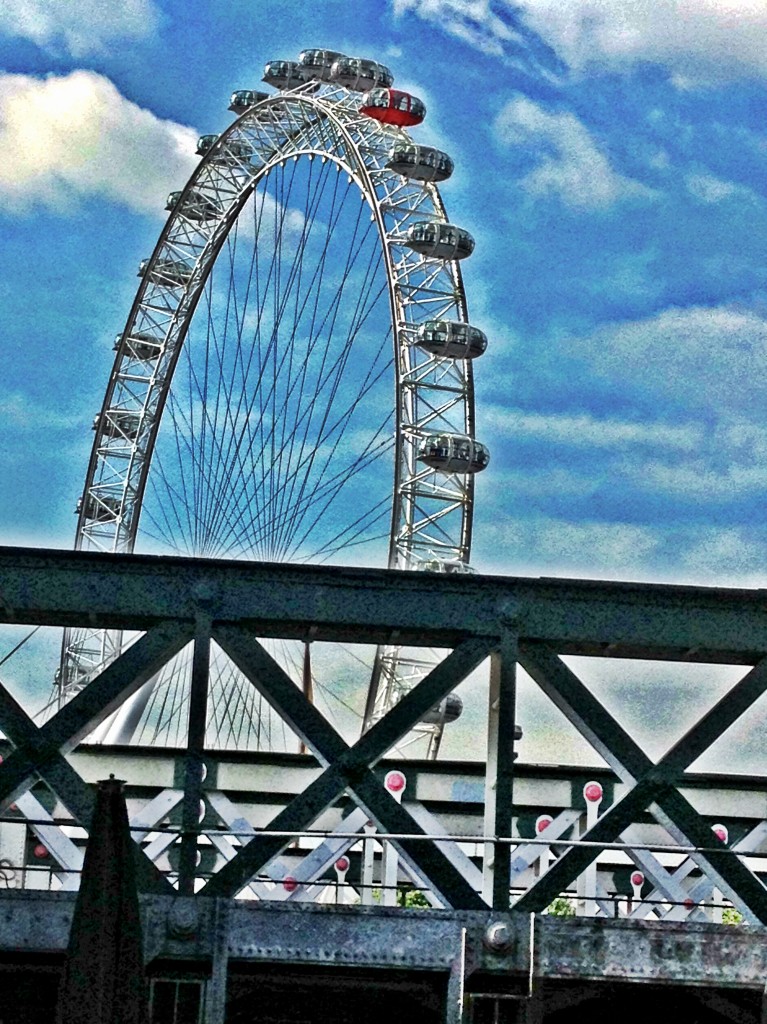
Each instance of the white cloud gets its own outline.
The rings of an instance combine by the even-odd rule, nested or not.
[[[722,180],[704,173],[690,174],[685,180],[688,190],[693,197],[706,204],[716,203],[735,198],[757,200],[758,198],[752,190],[734,183]]]
[[[478,508],[474,535],[472,565],[481,572],[539,576],[552,575],[566,577],[742,587],[764,587],[767,556],[767,536],[763,527],[709,526],[694,522],[684,523],[659,522],[647,525],[610,521],[580,520],[533,514],[525,518],[510,514],[489,516]]]
[[[52,76],[42,79],[21,75],[0,75],[0,146],[5,157],[0,165],[0,191],[6,208],[21,210],[37,202],[61,209],[79,197],[97,195],[120,202],[140,212],[160,212],[167,192],[182,187],[197,161],[194,152],[197,133],[191,128],[158,118],[125,98],[108,79],[91,71],[77,70],[66,76]]]
[[[586,413],[567,415],[548,415],[525,412],[521,410],[484,406],[482,410],[483,424],[498,436],[536,440],[579,448],[624,449],[641,446],[687,452],[696,450],[702,439],[702,427],[696,423],[674,425],[661,423],[633,422],[594,417]]]
[[[75,57],[103,52],[107,43],[119,38],[142,38],[154,31],[158,20],[158,12],[151,0],[122,0],[118,5],[104,0],[10,0],[0,6],[0,32],[13,36],[25,38],[44,48],[56,51],[63,49]]]
[[[10,432],[15,430],[46,429],[55,430],[79,427],[82,423],[82,415],[75,413],[67,414],[59,408],[39,404],[21,393],[16,392],[0,396],[0,420],[3,424],[6,445],[8,441]]]
[[[550,112],[528,99],[519,97],[506,104],[496,119],[495,132],[502,143],[508,146],[524,147],[537,161],[537,166],[520,181],[520,185],[531,194],[545,196],[556,195],[572,207],[584,209],[606,208],[623,199],[635,196],[649,196],[653,193],[644,186],[619,174],[612,168],[608,159],[599,149],[587,128],[570,112]]]
[[[399,16],[411,10],[426,20],[438,23],[441,28],[489,54],[499,56],[503,54],[505,45],[519,38],[518,34],[493,11],[491,0],[394,0],[394,13]]]
[[[625,479],[649,492],[671,494],[676,498],[695,502],[699,505],[726,502],[746,492],[764,493],[767,488],[767,465],[745,465],[729,464],[724,467],[716,465],[709,450],[706,457],[680,466],[667,464],[656,460],[650,460],[637,465],[626,465],[624,471]]]
[[[593,65],[620,69],[646,60],[668,66],[681,88],[703,82],[754,75],[767,76],[767,49],[763,44],[767,29],[767,4],[759,0],[575,0],[394,0],[395,13],[413,12],[490,55],[506,55],[522,38],[531,46],[522,29],[525,24],[535,31],[574,69],[583,70]]]
[[[640,578],[648,576],[648,569],[658,551],[662,539],[660,530],[654,527],[612,522],[588,521],[574,521],[544,516],[523,518],[508,515],[491,517],[482,516],[475,532],[473,565],[480,571],[545,574],[550,572],[586,578]],[[500,552],[504,552],[508,561],[500,565],[498,561]]]
[[[636,0],[630,3],[616,3],[610,0],[523,0],[522,5],[532,27],[557,48],[559,53],[575,68],[584,68],[593,63],[619,67],[642,61],[653,61],[664,65],[689,82],[705,78],[718,79],[744,74],[767,75],[767,51],[763,45],[767,28],[767,5],[761,0]]]
[[[720,418],[725,415],[737,417],[750,401],[764,402],[767,397],[767,319],[752,310],[723,306],[669,309],[647,319],[606,326],[587,338],[574,340],[570,349],[591,362],[593,372],[630,391],[637,389],[656,395],[659,400],[673,398],[677,405],[711,410]]]

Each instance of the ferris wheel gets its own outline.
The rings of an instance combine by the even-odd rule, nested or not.
[[[93,422],[95,436],[78,513],[76,548],[118,552],[144,551],[212,557],[332,562],[440,572],[469,572],[475,474],[489,462],[488,449],[475,439],[472,363],[487,347],[484,333],[470,324],[459,264],[475,247],[469,232],[449,221],[437,187],[454,169],[448,154],[413,141],[406,130],[421,123],[426,112],[419,98],[393,88],[392,73],[377,62],[312,48],[293,61],[270,61],[262,79],[276,92],[237,91],[230,102],[237,119],[221,134],[199,139],[199,164],[183,189],[168,196],[169,216],[151,256],[139,265],[139,286],[124,329],[115,340],[115,360],[100,412]],[[80,689],[125,643],[119,634],[75,629],[65,635],[57,686],[61,702]],[[428,665],[393,646],[377,650],[363,717],[368,726],[424,674]],[[233,667],[220,670],[219,728],[238,744],[259,743],[264,711],[248,684],[238,689]],[[121,725],[119,739],[126,742],[142,722],[171,720],[181,698],[158,679]],[[435,750],[443,725],[461,709],[449,700],[422,725]]]

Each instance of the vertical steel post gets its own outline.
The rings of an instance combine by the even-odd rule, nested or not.
[[[184,795],[182,806],[182,833],[179,866],[179,892],[184,895],[193,895],[195,890],[195,876],[197,861],[203,774],[208,691],[209,684],[210,640],[210,619],[199,615],[196,625],[192,669],[187,748],[185,766]]]
[[[226,1013],[228,963],[229,919],[230,901],[224,897],[215,900],[214,923],[214,934],[210,980],[206,983],[204,1017],[205,1024],[224,1024]]]
[[[467,931],[465,927],[461,929],[460,942],[458,953],[450,968],[447,987],[445,1011],[443,1020],[445,1024],[463,1024],[465,1017],[465,1000],[466,956]]]
[[[503,630],[499,647],[491,656],[489,697],[484,832],[488,839],[485,844],[483,864],[483,897],[494,909],[507,910],[509,906],[510,888],[510,844],[497,841],[499,837],[510,837],[513,809],[513,775],[516,687],[517,635],[506,625]]]
[[[373,894],[375,858],[375,841],[373,837],[376,831],[375,826],[371,823],[364,825],[364,831],[362,873],[362,884],[361,905],[373,905],[375,902]]]

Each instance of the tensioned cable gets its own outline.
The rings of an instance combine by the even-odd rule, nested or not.
[[[372,286],[376,271],[380,271],[380,247],[363,245],[373,229],[360,215],[369,209],[355,190],[359,210],[345,212],[350,188],[342,188],[342,175],[329,173],[334,163],[308,162],[308,202],[299,231],[289,217],[298,161],[273,171],[273,189],[256,189],[250,207],[254,233],[244,242],[246,217],[237,217],[205,288],[197,319],[205,325],[197,359],[193,357],[188,336],[186,373],[176,375],[167,406],[175,440],[159,445],[150,484],[156,511],[149,514],[148,525],[172,540],[182,522],[194,553],[267,554],[290,550],[290,526],[296,549],[309,537],[354,477],[395,446],[380,425],[360,440],[359,429],[366,430],[369,416],[355,417],[392,363],[379,364],[383,342],[373,360],[364,355],[365,378],[349,375],[358,391],[351,399],[345,386],[351,347],[388,294],[386,281],[378,290]],[[349,522],[330,520],[331,529],[317,535],[312,555],[323,558],[345,547],[365,542],[365,533],[390,511],[391,482],[387,479],[388,492],[365,512],[355,503]],[[241,739],[240,725],[247,719],[246,696],[258,700],[257,689],[245,681],[245,689],[225,697],[223,686],[211,685],[211,713],[217,729]],[[334,230],[349,221],[346,252],[337,263]],[[159,730],[169,715],[177,718],[179,695],[174,694],[160,712]],[[274,243],[266,260],[255,241],[264,235],[266,217]],[[336,461],[343,443],[352,445],[353,458]],[[292,337],[283,345],[289,331],[303,336],[301,349]],[[357,297],[347,315],[345,299],[351,291]],[[333,193],[329,216],[323,203],[329,189]],[[223,270],[228,278],[223,289],[214,287]],[[185,504],[185,510],[167,510],[166,505]],[[391,347],[391,329],[387,309],[387,341]],[[193,482],[191,489],[185,466],[191,466]],[[307,352],[319,367],[311,372]]]
[[[297,503],[299,508],[312,470],[321,449],[321,442],[327,437],[325,430],[332,405],[348,360],[354,338],[351,332],[347,337],[344,347],[338,361],[335,375],[328,394],[317,434],[318,442],[311,448],[307,471],[303,475]],[[328,333],[328,339],[323,356],[323,369],[329,348],[330,340],[350,269],[350,261],[348,259],[344,270],[341,287],[339,288],[328,312],[331,318]],[[338,439],[326,458],[316,479],[321,484],[323,475],[338,444]],[[284,543],[277,534],[274,538],[274,544],[281,543],[284,550]],[[359,397],[352,405],[352,412],[359,402]],[[294,531],[301,521],[299,516]],[[281,532],[284,536],[286,524]],[[282,521],[287,524],[287,516]]]
[[[13,647],[0,661],[0,667],[4,664],[25,645],[32,636],[42,627],[36,626]]]
[[[230,435],[230,447],[236,443],[236,456],[240,464],[242,477],[246,476],[244,469],[244,462],[240,454],[242,443],[247,434],[247,430],[250,425],[250,418],[258,387],[255,387],[253,397],[248,403],[244,424],[238,431],[232,431]],[[268,289],[262,289],[257,280],[256,287],[256,292],[263,290],[264,294],[260,302],[257,327],[256,331],[257,345],[252,347],[252,351],[256,351],[260,337],[260,330],[264,317],[263,313],[264,305],[268,297]],[[274,264],[277,258],[277,253],[273,251],[267,280],[267,284],[274,275]],[[241,397],[240,404],[247,391],[246,387],[240,387],[239,392]],[[288,206],[284,203],[281,208],[283,220],[287,212]],[[219,512],[227,511],[219,500]],[[262,205],[267,194],[265,189],[262,193]],[[247,307],[242,312],[243,321],[247,313]],[[263,353],[259,359],[260,365],[264,363]],[[238,415],[242,409],[241,403],[237,409]],[[263,415],[258,419],[263,425]],[[258,268],[257,258],[253,267]],[[259,377],[263,378],[263,366]],[[263,382],[259,378],[258,385]],[[226,471],[226,462],[223,467]],[[235,275],[231,275],[232,281]],[[229,462],[231,466],[231,458]]]
[[[287,207],[288,203],[284,201],[283,200],[282,207],[284,209]],[[273,480],[276,476],[273,472],[272,474],[272,478]],[[301,420],[297,421],[300,422],[300,421]]]
[[[318,261],[313,280],[317,282],[315,289],[315,309],[319,298],[322,280],[325,271],[326,263],[327,248],[325,248]],[[269,483],[273,491],[275,481],[273,474],[263,458],[258,459],[261,469],[261,482],[252,499],[257,500],[259,491],[263,492],[265,483]],[[337,214],[335,209],[338,202],[338,175],[334,187],[329,222],[329,231],[334,228],[340,216],[342,207],[340,205]],[[313,330],[310,331],[306,360],[307,362],[314,346],[312,339]],[[267,443],[271,441],[274,431],[274,422],[268,436],[262,439]],[[297,417],[294,423],[294,431],[300,425],[301,419]],[[263,425],[265,417],[262,402],[262,413],[260,421]],[[310,414],[313,404],[309,403],[307,407]],[[274,325],[273,330],[277,331],[280,325]],[[266,445],[262,442],[262,452]],[[309,415],[306,422],[310,422],[310,415]],[[281,202],[287,202],[284,197]]]

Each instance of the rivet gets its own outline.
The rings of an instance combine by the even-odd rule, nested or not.
[[[497,953],[504,953],[511,947],[513,939],[513,934],[510,926],[507,922],[498,920],[488,925],[485,931],[483,939],[486,946],[490,951]]]

